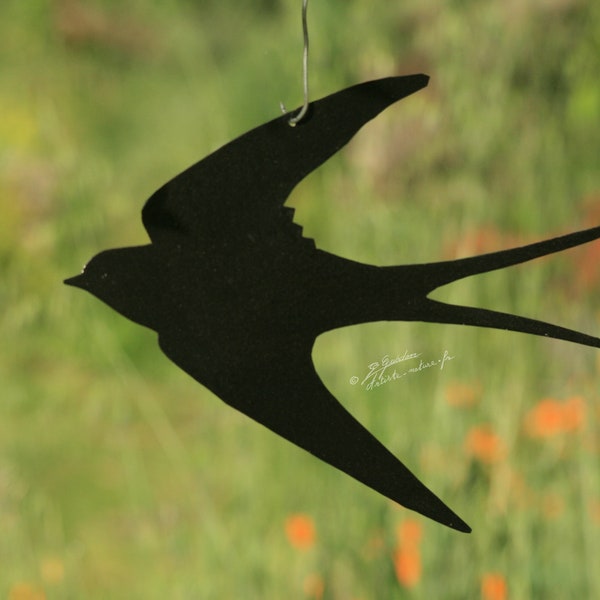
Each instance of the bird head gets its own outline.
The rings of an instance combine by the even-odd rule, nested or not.
[[[161,285],[158,280],[161,272],[154,268],[154,262],[150,246],[106,250],[91,259],[80,274],[65,280],[65,284],[83,289],[90,293],[127,318],[152,329],[156,329],[155,324],[160,314]]]

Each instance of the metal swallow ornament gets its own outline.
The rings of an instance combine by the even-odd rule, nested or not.
[[[156,331],[161,350],[177,365],[229,405],[322,460],[405,507],[459,531],[470,532],[470,527],[429,489],[338,402],[321,381],[310,358],[315,338],[323,332],[347,326],[377,321],[416,321],[493,328],[543,336],[600,348],[600,338],[525,317],[477,308],[443,303],[428,297],[435,289],[469,276],[504,268],[599,239],[600,226],[513,249],[451,261],[381,267],[349,260],[316,248],[293,220],[293,210],[283,205],[294,187],[347,143],[362,126],[392,104],[427,86],[428,76],[419,74],[376,80],[356,85],[309,104],[303,119],[291,127],[285,114],[242,135],[173,178],[151,196],[141,214],[151,241],[148,245],[103,251],[92,259],[81,274],[64,282],[86,290],[129,319]]]

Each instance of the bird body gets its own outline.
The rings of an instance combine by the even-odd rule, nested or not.
[[[346,144],[361,126],[392,103],[428,85],[427,75],[413,75],[372,81],[348,88],[311,104],[304,120],[290,128],[286,115],[270,121],[232,141],[165,184],[146,203],[141,217],[153,243],[143,246],[104,251],[89,262],[82,274],[65,282],[86,289],[126,317],[158,332],[160,348],[173,362],[231,406],[300,447],[402,505],[462,532],[471,528],[424,485],[332,396],[316,374],[310,354],[316,337],[326,331],[360,323],[397,320],[463,324],[525,332],[600,347],[598,338],[538,321],[482,309],[444,304],[427,297],[434,289],[465,277],[506,267],[599,238],[600,227],[517,248],[465,259],[437,263],[381,267],[355,262],[317,249],[313,241],[303,238],[301,227],[293,222],[293,210],[283,204],[296,184]]]

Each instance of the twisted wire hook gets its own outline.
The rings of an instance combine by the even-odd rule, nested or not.
[[[308,64],[309,40],[307,17],[307,10],[308,0],[303,0],[302,14],[303,36],[304,49],[303,52],[303,81],[304,103],[297,115],[292,117],[288,121],[289,125],[293,127],[303,119],[308,109],[309,103]],[[286,113],[287,111],[283,103],[279,103],[283,113]]]

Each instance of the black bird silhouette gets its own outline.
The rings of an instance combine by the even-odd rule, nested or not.
[[[381,267],[356,262],[316,249],[313,241],[302,237],[302,229],[292,221],[293,209],[282,206],[291,191],[305,177],[346,144],[363,125],[393,103],[428,85],[427,75],[412,75],[367,82],[338,92],[311,104],[307,116],[293,128],[285,115],[251,130],[181,173],[154,193],[143,208],[143,223],[153,243],[145,246],[107,250],[93,258],[81,274],[64,282],[85,289],[128,318],[158,332],[160,348],[176,364],[228,404],[317,457],[404,506],[457,530],[469,532],[470,528],[337,402],[318,377],[310,357],[315,338],[323,332],[359,323],[398,320],[470,325],[524,332],[600,348],[599,338],[531,319],[476,308],[451,305],[429,299],[427,295],[439,287],[468,276],[500,269],[600,238],[599,227],[518,248],[464,259],[436,263]]]

